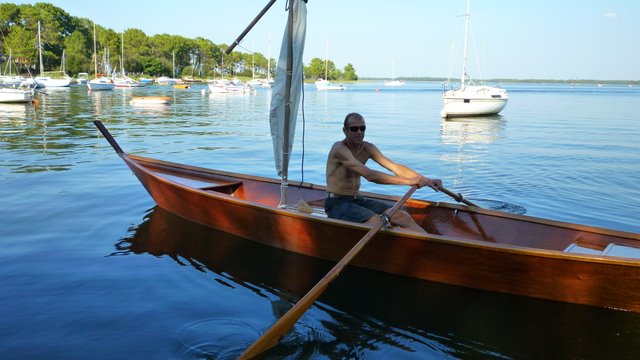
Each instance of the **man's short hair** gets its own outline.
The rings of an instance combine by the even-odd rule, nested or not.
[[[349,120],[352,118],[364,119],[362,115],[356,112],[352,112],[352,113],[347,114],[344,120],[343,126],[345,129],[348,125]]]

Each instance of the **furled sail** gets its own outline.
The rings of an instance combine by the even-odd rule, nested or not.
[[[303,55],[306,33],[306,20],[307,14],[306,1],[296,0],[290,2],[290,14],[283,38],[277,69],[277,73],[272,92],[270,115],[270,126],[273,143],[276,170],[282,178],[285,186],[288,178],[288,167],[295,131],[296,120],[299,107],[301,91],[303,84]]]

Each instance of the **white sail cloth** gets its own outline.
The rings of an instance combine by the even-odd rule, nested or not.
[[[287,172],[295,131],[296,120],[299,107],[301,91],[303,84],[303,56],[306,33],[306,20],[307,16],[306,1],[296,0],[289,3],[293,7],[293,24],[287,23],[283,38],[272,95],[270,110],[270,126],[273,143],[275,163],[278,174],[286,180],[288,176]],[[287,74],[287,51],[289,47],[289,29],[290,25],[293,30],[292,42],[293,56],[291,79],[290,97],[286,100]],[[287,100],[290,104],[290,112],[288,128],[288,136],[285,136],[285,109]]]

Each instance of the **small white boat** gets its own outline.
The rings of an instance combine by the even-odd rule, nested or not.
[[[470,12],[470,0],[467,0],[466,21],[463,54],[463,64],[461,82],[459,89],[452,89],[444,92],[443,97],[443,108],[440,116],[444,118],[451,117],[476,116],[497,114],[504,109],[508,101],[508,95],[506,90],[500,88],[481,85],[474,85],[472,80],[468,77],[466,68],[467,46],[469,24]],[[471,85],[466,85],[467,81]]]
[[[0,75],[0,84],[10,87],[17,87],[22,86],[26,79],[19,75],[12,75],[12,66],[13,62],[12,57],[12,51],[13,50],[9,49],[9,54],[8,58],[6,62],[7,64],[5,68],[5,75]]]
[[[216,79],[208,82],[208,86],[209,90],[213,93],[237,93],[242,94],[251,92],[251,87],[249,85],[243,84],[239,81],[231,81],[227,79]]]
[[[142,87],[146,86],[146,83],[143,83],[135,80],[127,76],[123,76],[125,77],[115,77],[113,81],[114,81],[116,87],[121,88]]]
[[[248,85],[251,87],[257,87],[261,86],[263,81],[262,79],[258,79],[254,78],[254,79],[248,81],[247,84]]]
[[[89,74],[85,72],[79,72],[77,76],[77,80],[78,84],[87,84],[89,80]]]
[[[161,105],[168,104],[171,100],[171,98],[167,96],[144,96],[142,97],[133,97],[131,101],[130,100],[130,104],[135,105]]]
[[[341,84],[335,84],[330,81],[323,79],[317,79],[315,83],[317,90],[321,91],[328,90],[346,90],[345,86]]]
[[[173,78],[170,78],[166,76],[160,76],[162,77],[158,77],[155,82],[160,85],[172,85],[176,83],[177,83],[177,79]]]
[[[405,84],[405,82],[401,80],[388,80],[390,81],[385,81],[384,85],[386,86],[395,87],[404,86]]]
[[[87,83],[87,87],[89,88],[89,91],[104,91],[113,90],[116,86],[116,85],[110,78],[104,77],[98,77],[91,80]]]
[[[33,101],[34,95],[34,89],[24,89],[4,88],[0,88],[0,103],[28,103]]]
[[[404,86],[405,84],[405,82],[401,80],[397,80],[395,77],[395,57],[392,61],[392,79],[387,81],[385,81],[384,85],[387,86],[391,87],[395,87]]]
[[[71,78],[64,73],[61,77],[41,76],[35,77],[34,81],[40,85],[46,88],[57,87],[69,87],[71,83]]]

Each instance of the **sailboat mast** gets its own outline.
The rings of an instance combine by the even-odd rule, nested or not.
[[[94,55],[93,53],[94,61],[94,77],[97,77],[98,72],[97,63],[97,55],[96,36],[96,30],[95,21],[93,24],[93,49]]]
[[[288,25],[287,26],[288,31],[287,35],[288,39],[287,54],[287,65],[285,83],[286,81],[285,92],[285,107],[284,116],[283,139],[283,145],[282,153],[283,157],[282,166],[281,194],[280,207],[286,207],[287,203],[288,173],[288,169],[290,154],[288,145],[290,141],[289,139],[291,116],[291,90],[292,82],[293,60],[293,52],[294,10],[295,7],[292,3],[289,7]]]
[[[465,80],[467,72],[466,71],[467,46],[468,38],[468,33],[470,17],[470,0],[467,0],[467,8],[465,18],[465,33],[464,38],[463,59],[463,63],[461,81],[461,89],[465,89]]]
[[[270,80],[271,80],[271,71],[270,73],[271,65],[271,34],[269,35],[268,50],[268,58],[267,75],[267,79]]]
[[[255,79],[255,52],[256,51],[252,52],[252,79]],[[255,49],[255,45],[253,44],[252,43],[252,48]]]
[[[125,76],[124,63],[124,31],[121,35],[121,75],[124,79]]]
[[[325,80],[328,80],[328,39],[326,42],[325,60]]]
[[[40,76],[42,77],[44,76],[43,69],[42,47],[41,42],[41,28],[40,21],[38,21],[38,44],[39,56]]]
[[[392,61],[392,80],[395,81],[395,58],[393,58]]]

